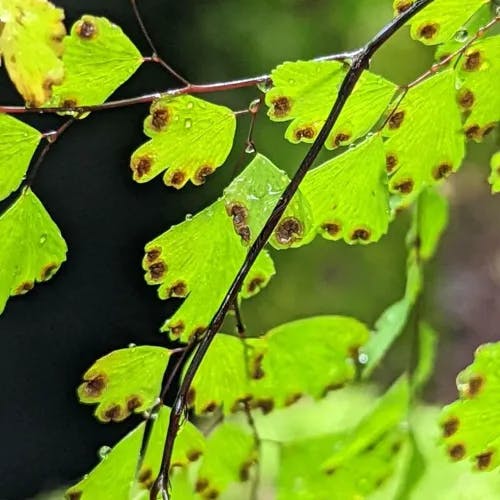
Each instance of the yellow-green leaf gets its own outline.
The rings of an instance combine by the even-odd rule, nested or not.
[[[52,277],[66,259],[67,247],[59,229],[31,189],[27,189],[21,195],[0,217],[0,281],[0,315],[10,295],[21,295],[31,290],[36,282],[46,281]]]
[[[272,121],[292,121],[284,136],[292,143],[305,142],[312,143],[324,123],[338,92],[339,87],[347,72],[347,68],[339,61],[298,61],[284,63],[273,70],[271,77],[274,87],[266,93],[265,101],[269,108],[268,114]],[[326,147],[330,149],[349,144],[358,138],[364,136],[377,122],[390,102],[396,88],[394,84],[375,74],[365,71],[356,86],[325,143]]]
[[[47,104],[51,106],[72,106],[101,104],[121,85],[130,78],[142,63],[143,59],[139,51],[119,27],[105,18],[85,15],[73,25],[70,35],[64,38],[64,51],[63,60],[65,73],[64,78],[59,85],[54,86],[52,97]]]
[[[43,135],[39,131],[20,121],[6,114],[0,114],[0,200],[4,199],[19,187],[25,175],[31,159]]]
[[[500,192],[500,151],[492,155],[490,166],[491,164],[491,173],[488,180],[492,187],[492,193],[495,194]]]
[[[64,74],[63,64],[60,58],[63,51],[62,40],[66,32],[63,22],[64,12],[46,0],[0,0],[0,53],[3,57],[4,64],[11,79],[19,92],[30,106],[40,106],[50,98],[52,86],[61,82]]]
[[[144,124],[144,133],[152,139],[139,147],[132,155],[131,164],[134,180],[142,183],[150,180],[166,170],[163,179],[166,185],[181,189],[189,180],[196,185],[203,184],[207,176],[224,163],[232,147],[236,126],[235,114],[226,107],[213,104],[192,96],[185,95],[176,97],[164,97],[153,103]]]
[[[347,243],[368,243],[377,241],[387,232],[390,216],[389,197],[385,157],[382,140],[378,134],[367,139],[360,144],[309,172],[302,183],[301,189],[312,208],[315,228],[324,238],[336,240],[343,238]]]
[[[78,388],[79,399],[83,403],[98,405],[95,411],[96,417],[103,422],[116,421],[121,421],[134,412],[138,413],[150,408],[160,393],[161,382],[171,353],[165,348],[149,346],[133,346],[128,348],[114,351],[96,361],[85,373],[83,377],[84,381]]]

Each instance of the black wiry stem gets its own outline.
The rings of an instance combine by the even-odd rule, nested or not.
[[[411,7],[394,19],[363,47],[354,53],[351,66],[338,92],[337,97],[325,122],[317,137],[301,163],[294,176],[283,193],[261,231],[249,250],[248,254],[205,333],[196,350],[179,389],[172,408],[159,475],[156,479],[151,489],[150,500],[156,500],[159,493],[168,498],[169,476],[169,471],[174,442],[180,425],[180,420],[186,405],[187,394],[196,373],[211,343],[221,326],[228,311],[234,303],[238,293],[251,267],[264,247],[306,174],[317,157],[361,75],[368,66],[371,58],[380,47],[395,34],[398,29],[425,7],[433,2],[433,0],[416,0]]]

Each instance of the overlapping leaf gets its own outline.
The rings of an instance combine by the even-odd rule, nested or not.
[[[249,478],[250,468],[257,460],[257,453],[253,436],[247,432],[241,426],[229,423],[224,423],[218,426],[208,439],[205,452],[199,470],[195,488],[202,499],[210,499],[217,498],[231,483],[245,481]]]
[[[231,149],[235,133],[236,121],[234,113],[228,108],[211,103],[189,95],[174,97],[164,97],[154,102],[151,107],[150,114],[145,120],[144,131],[151,140],[139,147],[132,155],[131,164],[134,179],[138,182],[147,182],[166,170],[163,178],[166,185],[181,189],[189,180],[196,185],[203,184],[207,176],[224,163]]]
[[[133,412],[140,412],[148,409],[159,395],[162,378],[171,352],[161,347],[145,346],[133,347],[114,351],[96,361],[86,372],[83,377],[84,381],[78,388],[78,394],[81,402],[89,404],[98,404],[95,414],[99,420],[106,422],[123,420]]]
[[[19,187],[25,175],[31,159],[36,148],[42,137],[42,135],[39,131],[20,121],[10,116],[4,114],[0,114],[0,200],[4,199]]]
[[[434,184],[459,168],[465,153],[465,144],[460,113],[456,103],[455,74],[452,70],[447,70],[427,79],[409,90],[401,103],[393,113],[384,131],[388,138],[385,144],[388,171],[392,174],[389,183],[391,191],[404,195],[417,193],[425,186]]]
[[[401,447],[404,443],[407,434],[401,424],[405,417],[408,405],[409,393],[407,380],[402,379],[391,388],[378,402],[375,408],[353,429],[344,433],[287,444],[282,447],[281,463],[278,484],[278,500],[330,500],[334,491],[335,497],[340,499],[363,498],[382,486],[394,471]]]
[[[445,0],[434,0],[431,4],[415,15],[409,22],[411,29],[411,37],[427,45],[433,45],[445,42],[452,38],[475,13],[482,6],[490,2],[489,0]],[[393,5],[396,14],[402,13],[412,6],[415,0],[394,0]]]
[[[443,438],[450,458],[456,461],[468,458],[473,461],[477,470],[488,471],[497,468],[500,463],[500,410],[499,406],[500,382],[500,343],[491,343],[479,347],[476,352],[474,362],[458,375],[457,382],[460,399],[444,408],[441,414],[440,420],[443,432]]]
[[[274,87],[266,93],[265,101],[269,108],[268,114],[272,121],[292,121],[284,136],[293,143],[304,142],[313,142],[324,123],[347,71],[346,67],[339,61],[299,61],[284,63],[273,70],[271,77]],[[365,71],[361,77],[325,143],[326,147],[330,149],[351,143],[368,132],[379,119],[388,105],[396,89],[394,84],[377,75]]]
[[[466,50],[460,65],[459,77],[462,83],[458,99],[461,106],[466,112],[465,133],[469,138],[479,142],[492,130],[496,122],[500,120],[500,94],[492,82],[500,81],[500,35],[481,39]]]
[[[500,151],[492,156],[490,164],[491,166],[491,173],[488,180],[492,187],[492,193],[496,193],[500,192]]]
[[[302,191],[312,207],[315,229],[325,238],[337,240],[342,238],[348,243],[367,243],[378,241],[387,231],[390,215],[385,156],[382,140],[378,134],[367,139],[362,143],[318,167],[307,174],[301,186]]]
[[[31,189],[27,189],[21,195],[0,217],[0,281],[0,313],[3,312],[7,300],[10,295],[20,295],[26,293],[34,287],[35,282],[42,282],[50,279],[66,259],[67,247],[59,229]]]
[[[76,498],[83,500],[106,500],[113,499],[120,500],[142,498],[141,495],[150,488],[159,470],[165,437],[169,420],[170,408],[162,407],[155,422],[149,441],[148,449],[136,482],[135,477],[137,462],[145,423],[142,423],[120,441],[114,447],[90,473],[66,492],[66,499],[71,500]],[[175,442],[171,466],[185,466],[191,461],[197,460],[204,451],[205,447],[205,441],[201,433],[190,423],[186,422],[178,434]]]
[[[257,154],[241,175],[236,178],[224,191],[224,199],[227,212],[232,218],[235,231],[240,236],[243,243],[247,245],[254,241],[283,192],[290,181],[286,173],[280,170],[268,159],[261,154]],[[307,201],[299,189],[287,208],[269,241],[275,248],[280,249],[299,246],[310,240],[309,236],[312,229],[312,219],[311,210]]]
[[[72,107],[80,105],[89,105],[100,104],[104,101],[137,70],[142,63],[142,57],[138,50],[120,28],[105,18],[85,15],[73,25],[70,35],[64,39],[64,78],[60,84],[53,87],[52,97],[48,102],[48,106],[59,106]]]
[[[63,51],[62,40],[66,32],[63,22],[64,12],[46,0],[0,0],[0,53],[3,57],[4,64],[12,81],[27,103],[33,106],[40,106],[50,98],[52,85],[60,83],[64,75],[63,64],[60,58]]]

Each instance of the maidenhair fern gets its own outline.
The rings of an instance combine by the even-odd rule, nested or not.
[[[188,182],[201,186],[217,168],[226,168],[234,143],[238,115],[249,114],[252,122],[244,150],[254,156],[214,203],[145,242],[142,265],[147,283],[158,287],[159,299],[182,298],[182,303],[160,328],[178,343],[174,347],[132,346],[106,354],[86,371],[78,391],[80,402],[95,405],[95,415],[101,422],[118,422],[137,412],[146,420],[110,449],[101,449],[101,462],[65,493],[69,500],[209,499],[242,497],[234,483],[250,483],[248,498],[259,498],[261,464],[269,458],[269,439],[276,445],[272,482],[278,499],[407,498],[420,480],[425,483],[428,457],[413,424],[421,408],[417,395],[432,375],[438,334],[420,315],[419,302],[424,289],[424,267],[434,255],[449,218],[442,182],[461,167],[469,140],[481,142],[500,120],[500,37],[494,29],[500,18],[495,2],[488,0],[394,0],[395,18],[360,50],[309,61],[283,62],[265,76],[196,86],[178,75],[157,53],[147,32],[153,56],[143,56],[124,32],[108,19],[84,14],[66,34],[63,11],[47,0],[0,0],[0,53],[8,75],[25,101],[25,106],[0,106],[0,199],[11,203],[0,216],[0,313],[11,296],[23,294],[52,277],[66,259],[67,245],[54,221],[32,189],[38,169],[52,143],[90,112],[144,103],[151,104],[143,126],[148,140],[131,154],[132,180],[143,184],[162,174],[165,185],[181,190]],[[354,318],[330,314],[301,319],[273,327],[268,333],[247,332],[242,319],[245,300],[263,290],[276,272],[274,261],[281,256],[263,247],[284,250],[308,245],[317,235],[350,245],[378,243],[402,210],[411,212],[405,293],[382,313],[371,330]],[[440,420],[443,450],[453,461],[470,460],[477,471],[493,471],[499,464],[500,421],[499,344],[480,346],[474,361],[458,378],[460,399],[442,409]],[[291,425],[287,411],[300,400],[317,408],[340,388],[358,381],[364,385],[413,317],[416,351],[408,368],[378,399],[374,395],[343,427],[311,435],[277,436],[280,425]],[[400,86],[369,70],[370,57],[406,23],[413,39],[437,47],[435,65],[413,81]],[[285,122],[284,137],[290,142],[312,144],[294,177],[286,175],[282,159],[270,149],[268,157],[255,151],[252,132],[263,104],[271,122]],[[144,61],[158,62],[183,84],[176,89],[110,102],[108,97],[137,71]],[[197,95],[253,87],[256,97],[247,109],[237,111]],[[33,113],[68,115],[60,129],[41,132],[12,116]],[[492,156],[490,181],[494,194],[500,190],[500,155]],[[220,327],[230,309],[236,317],[237,334]],[[164,398],[177,376],[182,383],[172,404]],[[311,167],[320,152],[327,157],[321,165]],[[328,422],[341,409],[331,407]]]

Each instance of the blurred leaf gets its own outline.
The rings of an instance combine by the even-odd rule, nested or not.
[[[459,93],[458,100],[462,108],[468,114],[464,125],[467,138],[480,142],[488,133],[492,131],[495,125],[500,119],[500,94],[492,82],[500,81],[500,35],[483,38],[473,44],[465,52],[460,64],[459,78],[462,84]]]
[[[409,455],[402,479],[400,483],[394,500],[408,500],[411,494],[415,489],[418,483],[422,478],[426,471],[426,460],[419,448],[419,445],[412,431],[408,435]]]
[[[412,388],[415,392],[421,390],[426,384],[433,374],[437,349],[438,337],[437,333],[430,325],[425,322],[419,322],[418,341],[418,352],[419,354],[418,363],[412,378]]]
[[[4,199],[11,193],[19,188],[29,166],[32,157],[43,135],[39,131],[20,121],[6,114],[0,114],[0,201]]]
[[[9,296],[25,294],[33,288],[35,283],[46,281],[52,277],[66,259],[67,247],[59,229],[31,189],[26,189],[20,196],[0,217],[0,270],[0,314],[2,313]]]
[[[488,180],[492,187],[492,193],[495,194],[500,192],[500,151],[492,155],[491,162],[491,173]]]
[[[241,426],[229,423],[223,423],[216,428],[207,440],[206,449],[199,470],[195,488],[201,498],[206,499],[217,498],[231,483],[244,481],[248,480],[250,467],[257,461],[257,453],[253,436],[245,431]]]
[[[232,217],[234,229],[240,237],[244,245],[250,245],[256,238],[290,181],[286,173],[278,169],[269,159],[258,153],[245,169],[224,191],[224,198],[227,213]],[[311,210],[307,201],[300,191],[298,191],[287,208],[269,240],[270,244],[278,249],[301,246],[307,240],[312,228],[312,217]]]
[[[485,4],[490,2],[490,0],[444,0],[435,0],[411,19],[408,24],[411,26],[411,37],[427,45],[436,45],[447,41],[451,39],[475,13],[479,9]],[[394,6],[395,14],[405,11],[414,3],[414,0],[394,0],[393,4]]]
[[[327,117],[348,69],[343,63],[336,61],[299,61],[283,63],[271,72],[273,88],[266,93],[265,101],[269,109],[268,114],[272,121],[292,121],[285,134],[286,139],[293,143],[305,142],[312,143],[322,127]],[[350,144],[370,131],[388,106],[397,88],[394,84],[375,74],[365,71],[353,91],[325,143],[328,149]]]
[[[48,102],[47,106],[58,106],[73,107],[81,105],[95,105],[103,103],[116,89],[132,76],[142,63],[142,55],[120,28],[105,18],[85,15],[73,25],[70,35],[64,39],[64,51],[63,60],[65,73],[63,81],[58,85],[54,86],[52,97]]]
[[[63,50],[62,40],[66,32],[63,22],[64,12],[46,0],[0,0],[0,52],[10,78],[29,106],[40,106],[50,98],[52,86],[61,82],[64,72],[61,57]]]
[[[457,386],[459,390],[460,399],[443,408],[440,418],[444,441],[450,459],[456,461],[468,458],[475,464],[475,469],[481,471],[490,471],[496,469],[500,464],[499,446],[500,442],[500,343],[483,344],[476,350],[474,362],[459,374],[457,378]]]
[[[337,240],[343,238],[348,244],[377,242],[387,231],[390,214],[384,149],[380,136],[377,134],[365,140],[364,142],[309,172],[302,183],[301,188],[313,211],[315,228],[324,238]]]
[[[141,146],[132,154],[131,165],[134,180],[142,183],[150,180],[166,170],[163,179],[166,185],[181,189],[189,179],[195,185],[203,185],[207,176],[224,163],[231,150],[236,127],[236,119],[232,110],[188,95],[173,97],[163,97],[152,104],[149,115],[144,122],[144,133],[152,139]]]
[[[96,361],[84,374],[84,383],[79,386],[78,391],[79,398],[82,403],[93,404],[98,404],[95,414],[98,419],[104,422],[123,420],[133,412],[139,413],[149,408],[159,395],[163,375],[167,365],[170,354],[169,350],[160,347],[146,346],[137,346],[114,351]]]
[[[143,422],[128,434],[111,449],[94,469],[79,482],[67,490],[66,495],[67,500],[124,500],[144,498],[144,492],[150,488],[159,470],[165,437],[169,420],[170,408],[162,407],[155,422],[149,441],[148,449],[141,469],[138,475],[137,481],[134,480],[144,426]],[[184,467],[191,461],[197,460],[204,451],[205,447],[205,441],[202,435],[190,422],[186,422],[178,433],[174,447],[171,467]]]
[[[388,139],[385,143],[387,166],[392,175],[389,182],[390,191],[404,195],[419,192],[426,186],[433,185],[459,168],[465,153],[465,146],[460,113],[456,103],[455,74],[452,70],[446,70],[427,79],[409,90],[387,123],[384,132]]]

